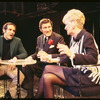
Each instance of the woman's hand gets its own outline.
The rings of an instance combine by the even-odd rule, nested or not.
[[[60,54],[65,54],[69,57],[71,57],[73,54],[73,58],[75,58],[75,54],[72,53],[72,52],[67,45],[62,44],[58,43],[57,46],[57,47],[59,50]]]

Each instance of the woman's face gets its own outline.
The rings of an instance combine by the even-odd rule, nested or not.
[[[75,25],[74,21],[67,21],[69,20],[65,21],[65,28],[63,28],[67,31],[67,35],[73,35],[73,31],[75,27]]]

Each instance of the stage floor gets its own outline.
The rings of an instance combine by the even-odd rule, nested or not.
[[[4,95],[4,80],[0,80],[0,97],[3,97]],[[26,89],[25,91],[22,87],[21,90],[21,98],[25,98],[27,94]],[[8,87],[11,81],[11,79],[10,79],[8,80],[7,81],[7,90],[8,88]],[[16,98],[17,98],[17,97],[16,96]]]
[[[69,93],[61,88],[57,86],[54,86],[54,98],[60,98],[58,99],[63,98],[67,98],[68,100],[68,98],[72,99],[77,98],[75,99],[80,98],[80,97],[76,97],[73,95]],[[34,96],[36,94],[38,86],[39,81],[39,77],[38,79],[35,75],[34,78],[34,83],[35,81],[34,86],[33,92],[34,90]],[[0,97],[3,97],[4,95],[4,80],[0,80]],[[21,89],[21,98],[25,98],[27,95],[27,91],[22,88]],[[11,81],[11,79],[10,79],[8,80],[7,81],[7,90],[8,88],[8,87]],[[100,100],[100,96],[98,97],[89,97],[92,98],[99,98]],[[86,98],[85,96],[84,98]],[[17,97],[16,96],[16,98],[17,98]],[[82,98],[83,97],[81,97],[81,98]]]
[[[74,98],[74,96],[68,93],[62,89],[57,86],[54,86],[54,98]],[[34,83],[35,81],[34,86],[33,92],[34,90],[34,96],[36,94],[38,86],[39,80],[39,78],[35,76],[34,77]],[[3,97],[4,95],[4,80],[0,80],[0,97]],[[21,88],[21,98],[25,98],[27,95],[27,91],[25,89]],[[8,87],[11,81],[11,79],[8,79],[7,82],[7,90],[8,88]],[[5,90],[5,92],[6,92],[6,91]],[[17,98],[17,97],[16,96],[16,98]]]

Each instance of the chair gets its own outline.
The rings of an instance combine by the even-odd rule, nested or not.
[[[4,76],[0,76],[0,80],[3,80],[3,86],[4,90],[3,88],[4,92],[4,96],[7,91],[7,80],[10,79],[12,79],[6,75],[2,75]]]

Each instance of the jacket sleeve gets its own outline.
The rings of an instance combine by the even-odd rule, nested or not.
[[[35,53],[30,55],[33,59],[37,59],[37,55],[38,49],[36,45],[36,49]]]
[[[81,65],[85,64],[83,65],[92,64],[96,64],[98,60],[98,49],[97,49],[92,36],[90,35],[86,36],[85,36],[84,42],[83,45],[84,51],[85,49],[86,54],[75,54],[74,64],[77,65]]]
[[[37,41],[35,53],[34,53],[30,55],[33,59],[37,59],[38,47],[38,39],[37,37]]]
[[[18,44],[17,52],[18,54],[16,56],[17,58],[22,59],[27,57],[28,56],[27,52],[24,47],[21,41],[21,39],[19,39]]]

